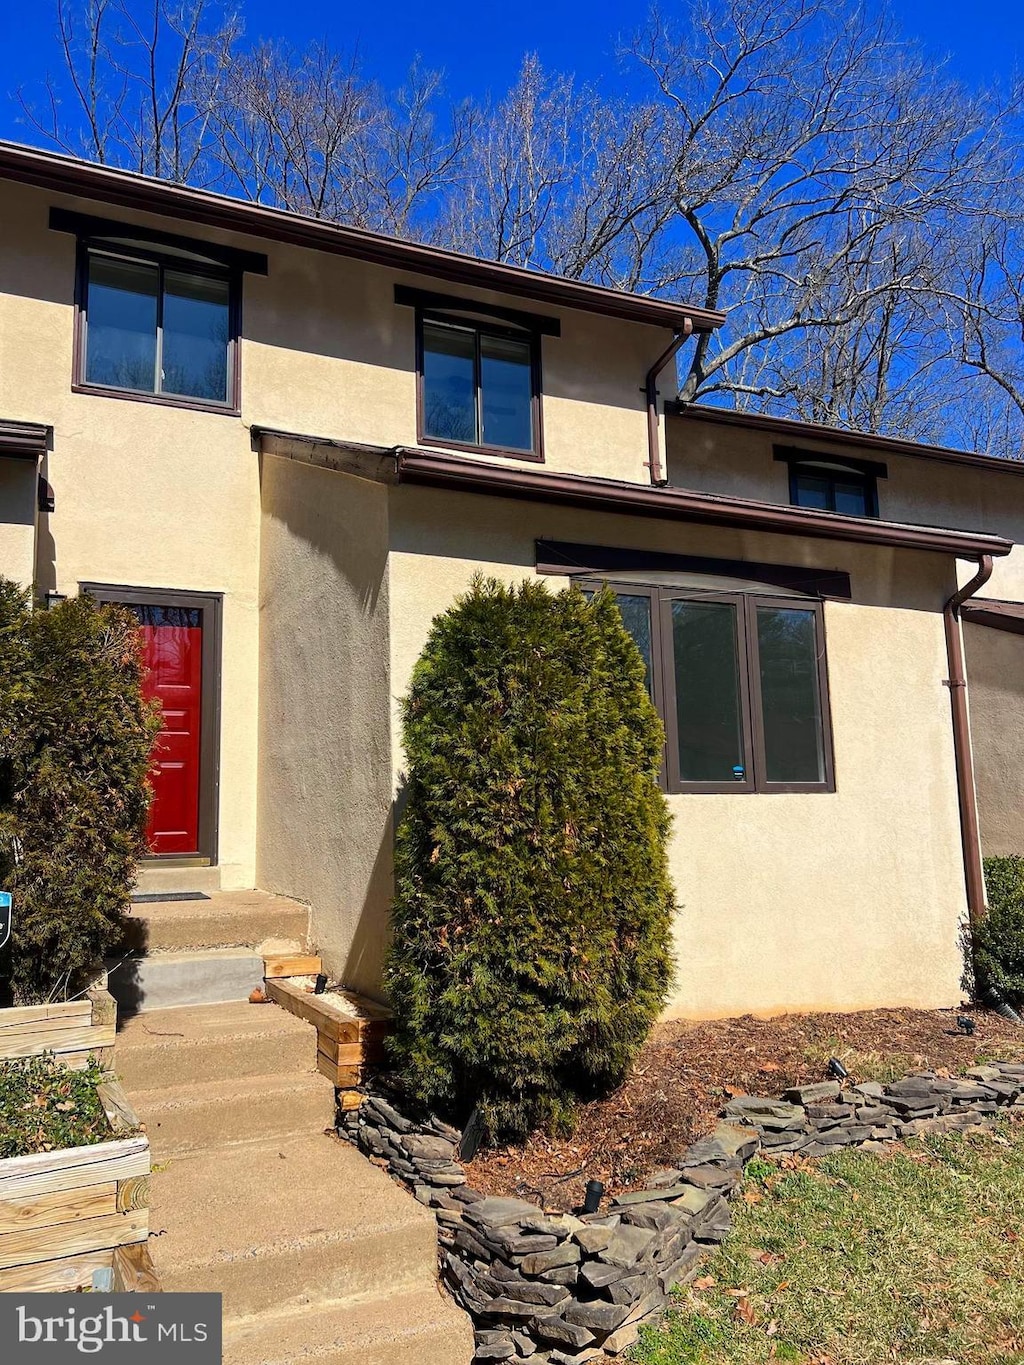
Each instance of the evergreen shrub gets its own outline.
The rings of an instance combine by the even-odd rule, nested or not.
[[[986,857],[984,865],[989,910],[985,918],[973,929],[975,974],[978,992],[982,999],[988,991],[993,989],[1005,997],[1015,1009],[1024,1009],[1024,856]]]
[[[645,686],[643,661],[608,590],[589,600],[576,588],[552,593],[535,581],[513,588],[478,579],[470,591],[434,623],[403,707],[408,797],[397,835],[396,892],[386,983],[397,1020],[389,1051],[402,1082],[419,1101],[461,1119],[478,1103],[493,1140],[521,1138],[536,1126],[566,1130],[577,1102],[609,1091],[623,1080],[665,999],[671,975],[670,932],[674,908],[665,852],[670,817],[657,781],[664,733]]]
[[[47,611],[30,612],[22,592],[0,580],[0,886],[14,893],[14,922],[10,943],[0,954],[0,989],[17,1003],[32,1003],[74,993],[100,968],[102,958],[120,943],[138,858],[144,853],[150,755],[160,719],[142,695],[143,666],[136,621],[123,607],[95,605],[89,598],[70,599]]]

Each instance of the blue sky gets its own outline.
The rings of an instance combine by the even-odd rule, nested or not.
[[[323,36],[339,47],[359,46],[365,71],[390,84],[398,82],[417,53],[428,66],[445,68],[451,95],[497,93],[510,83],[526,51],[537,51],[545,65],[614,87],[619,79],[615,61],[616,40],[633,30],[644,10],[628,0],[527,0],[517,5],[474,0],[389,0],[388,4],[349,6],[334,0],[301,0],[282,6],[279,0],[241,0],[249,36],[284,37],[299,46]],[[959,0],[891,0],[892,11],[906,34],[920,39],[936,60],[948,57],[954,74],[971,84],[1006,79],[1024,64],[1024,9],[1019,0],[985,0],[967,7]],[[53,0],[0,0],[0,137],[31,141],[18,121],[12,91],[60,64],[53,40]],[[674,8],[672,0],[663,0],[667,14]]]

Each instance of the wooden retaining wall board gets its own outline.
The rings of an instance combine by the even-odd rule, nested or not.
[[[392,1014],[388,1008],[366,1000],[350,992],[335,991],[317,995],[310,993],[295,980],[267,979],[266,985],[268,997],[317,1028],[317,1069],[338,1088],[347,1089],[362,1084],[364,1068],[384,1060],[383,1041],[391,1026]]]
[[[75,1069],[83,1069],[94,1055],[103,1065],[110,1061],[115,1041],[116,1007],[112,997],[104,990],[96,990],[83,1000],[0,1009],[0,1059],[22,1058],[52,1052],[65,1064]]]
[[[118,1247],[144,1242],[148,1239],[150,1150],[147,1137],[138,1136],[85,1146],[0,1160],[0,1292],[74,1288],[89,1284],[94,1270],[111,1264],[111,1252]]]

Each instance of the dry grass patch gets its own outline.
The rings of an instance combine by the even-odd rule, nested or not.
[[[1004,1121],[997,1132],[926,1139],[877,1154],[849,1151],[811,1163],[792,1156],[775,1163],[755,1159],[734,1202],[734,1228],[724,1246],[701,1269],[698,1280],[678,1294],[676,1308],[660,1327],[647,1330],[632,1355],[645,1365],[758,1365],[770,1359],[813,1365],[884,1365],[895,1361],[934,1365],[1024,1365],[1024,1241],[1019,1212],[1024,1203],[1024,1123]]]

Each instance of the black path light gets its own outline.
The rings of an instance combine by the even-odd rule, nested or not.
[[[831,1057],[828,1063],[828,1070],[831,1075],[837,1079],[842,1080],[849,1078],[849,1073],[841,1061],[834,1057]]]
[[[975,1035],[976,1027],[976,1020],[967,1016],[960,1016],[957,1020],[957,1028],[960,1033],[969,1036]]]
[[[589,1180],[586,1185],[582,1213],[596,1213],[599,1209],[605,1190],[604,1184],[598,1180]]]

